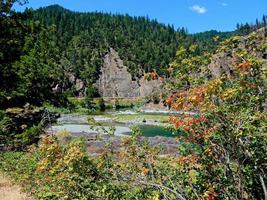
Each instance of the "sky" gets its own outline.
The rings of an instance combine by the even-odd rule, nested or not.
[[[151,19],[157,19],[158,22],[166,24],[174,25],[175,28],[185,27],[191,33],[201,32],[209,30],[228,31],[234,30],[237,23],[251,23],[255,22],[256,18],[261,19],[263,14],[267,15],[267,0],[27,0],[30,2],[22,7],[15,4],[15,9],[21,11],[28,7],[37,8],[54,4],[60,5],[70,10],[76,11],[87,12],[97,11],[124,14],[128,14],[132,16],[147,16]]]

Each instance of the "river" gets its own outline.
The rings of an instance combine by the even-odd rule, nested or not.
[[[148,137],[162,136],[165,137],[173,137],[178,135],[167,127],[171,125],[169,125],[168,120],[170,114],[174,114],[176,113],[142,112],[138,112],[134,110],[120,110],[118,111],[108,111],[103,113],[99,115],[92,115],[70,114],[61,114],[60,118],[57,119],[57,123],[52,126],[51,128],[53,132],[57,132],[65,130],[69,132],[73,135],[81,135],[79,134],[87,135],[104,132],[108,130],[112,127],[115,129],[114,136],[126,136],[131,134],[131,127],[138,126],[143,136]]]

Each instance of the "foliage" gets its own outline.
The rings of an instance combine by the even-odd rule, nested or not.
[[[1,1],[0,29],[1,28],[0,51],[0,107],[1,109],[13,106],[22,106],[27,102],[31,103],[35,105],[39,105],[46,100],[58,105],[66,103],[66,100],[63,94],[55,93],[52,89],[55,85],[63,80],[62,77],[64,75],[59,68],[58,61],[58,56],[59,52],[55,45],[52,38],[53,27],[47,28],[42,27],[39,22],[34,22],[31,18],[31,11],[27,10],[23,13],[16,12],[12,10],[13,3],[24,3],[21,1]]]
[[[151,101],[154,103],[152,104],[159,104],[161,100],[161,94],[160,96],[159,92],[154,92],[148,97],[146,98],[148,98],[148,102]]]
[[[97,199],[101,198],[106,199],[154,199],[163,195],[175,198],[175,196],[179,197],[178,193],[163,185],[164,177],[161,177],[161,169],[163,166],[155,156],[158,150],[149,148],[146,141],[140,140],[140,132],[134,128],[132,137],[124,139],[122,148],[126,149],[118,154],[113,152],[111,144],[107,144],[107,149],[100,157],[96,158],[90,157],[85,149],[84,142],[80,140],[73,140],[64,146],[60,145],[58,141],[54,138],[48,137],[43,138],[38,148],[32,146],[28,153],[5,153],[0,156],[0,164],[1,170],[6,172],[30,190],[39,199]],[[169,165],[166,161],[165,167]]]
[[[97,103],[97,106],[99,110],[103,112],[104,110],[105,112],[106,106],[103,98],[100,98]]]
[[[211,79],[207,66],[210,61],[210,51],[204,54],[202,46],[206,43],[197,42],[213,36],[214,42],[207,43],[212,49],[217,45],[219,38],[211,33],[199,35],[194,39],[188,38],[184,30],[175,31],[173,27],[161,25],[155,21],[140,17],[134,18],[128,16],[93,13],[82,14],[69,11],[57,6],[40,9],[34,12],[34,18],[39,19],[41,23],[32,21],[29,17],[30,11],[23,13],[17,13],[11,10],[14,1],[1,1],[0,14],[1,19],[0,58],[0,107],[7,108],[11,104],[23,104],[27,101],[39,105],[45,102],[62,105],[66,100],[64,92],[69,83],[65,75],[71,73],[83,80],[88,88],[86,92],[85,105],[90,110],[95,108],[93,98],[96,94],[92,85],[97,77],[102,57],[109,47],[115,48],[122,56],[131,73],[145,73],[147,79],[157,79],[167,74],[165,66],[174,57],[177,46],[176,56],[169,66],[168,73],[175,79],[167,85],[173,93],[165,102],[175,110],[194,111],[195,115],[186,114],[182,116],[171,117],[170,121],[181,135],[177,138],[180,142],[178,156],[159,156],[160,146],[151,147],[146,139],[142,138],[139,129],[133,128],[131,137],[122,138],[121,149],[116,152],[112,147],[116,143],[112,140],[106,144],[106,148],[100,157],[92,157],[86,150],[85,141],[72,139],[66,131],[60,134],[63,144],[53,137],[44,137],[38,146],[33,146],[26,152],[6,152],[0,154],[0,168],[22,184],[40,199],[197,199],[201,200],[228,199],[266,199],[266,155],[267,149],[266,126],[266,68],[263,60],[256,55],[266,52],[266,40],[258,45],[258,34],[252,34],[245,38],[247,45],[251,51],[242,48],[240,44],[241,38],[237,36],[226,40],[219,47],[217,51],[227,53],[232,52],[234,47],[236,52],[235,64],[229,67],[232,71],[230,78],[223,75],[215,79]],[[43,125],[28,120],[26,124],[16,121],[20,118],[8,115],[8,111],[0,111],[0,142],[12,149],[25,150],[28,145],[37,142],[42,131]],[[101,133],[115,133],[113,127],[108,130],[99,127]],[[22,108],[13,108],[13,113],[20,115],[24,112]],[[80,110],[83,101],[76,101],[73,106]],[[116,108],[122,106],[117,98],[114,103]],[[99,107],[103,109],[103,100],[99,99]],[[49,26],[56,22],[56,26]]]
[[[43,107],[50,113],[56,113],[65,114],[69,113],[73,110],[74,104],[73,106],[71,102],[70,101],[70,106],[66,107],[57,107],[51,104],[46,102],[46,103],[43,104]]]
[[[214,30],[209,30],[211,31],[200,32],[202,33],[197,33],[192,35],[197,44],[199,45],[201,52],[213,52],[217,47],[219,43],[220,42],[230,38],[231,37],[237,34],[237,33],[233,31],[231,32],[221,32]]]
[[[29,16],[27,12],[23,14],[14,12],[11,8],[16,1],[12,1],[8,0],[9,1],[1,1],[0,8],[0,27],[1,31],[0,42],[0,107],[2,107],[6,96],[10,96],[17,95],[18,91],[14,89],[18,87],[20,78],[17,74],[16,69],[12,64],[17,61],[23,53],[23,49],[25,38],[29,31],[28,27],[24,19]]]
[[[42,29],[36,37],[36,41],[33,48],[27,49],[27,55],[21,57],[21,60],[17,63],[14,64],[18,66],[18,75],[22,78],[20,85],[18,89],[24,94],[28,97],[31,103],[41,105],[42,102],[46,101],[50,101],[57,105],[64,105],[64,100],[60,102],[60,96],[65,97],[61,94],[54,92],[52,89],[55,83],[59,83],[64,80],[63,75],[64,76],[59,68],[60,67],[56,60],[60,59],[57,56],[59,53],[51,37],[51,34],[54,30],[53,26],[48,29]],[[26,40],[32,40],[33,35],[30,35]]]
[[[207,31],[199,33],[192,34],[192,38],[195,43],[199,45],[201,53],[208,52],[214,52],[217,48],[218,44],[223,41],[231,38],[235,36],[245,36],[257,30],[266,26],[267,24],[267,16],[263,14],[262,19],[256,19],[255,23],[250,24],[248,23],[243,24],[238,23],[236,26],[236,30],[229,32],[222,32],[214,30]]]
[[[170,84],[168,84],[170,90],[176,91],[177,90],[187,89],[187,88],[201,84],[209,77],[209,73],[206,66],[209,64],[211,55],[210,53],[204,53],[201,55],[199,55],[199,48],[201,48],[197,45],[193,45],[186,47],[182,46],[178,49],[176,53],[176,57],[173,62],[170,63],[169,66],[168,70],[173,78],[174,77],[175,77],[174,82],[170,82]]]
[[[248,52],[239,45],[239,38],[233,38],[222,43],[220,49],[226,49],[230,52],[233,47],[237,53],[236,64],[233,66],[229,66],[233,72],[231,78],[222,75],[216,79],[203,79],[200,83],[196,84],[194,79],[190,79],[191,74],[175,65],[177,72],[173,73],[180,77],[184,78],[188,81],[186,90],[181,90],[173,94],[167,101],[171,107],[178,110],[192,111],[197,111],[198,115],[193,116],[187,115],[180,117],[172,117],[171,122],[178,129],[187,134],[177,138],[183,143],[180,147],[181,156],[180,158],[181,174],[189,174],[189,179],[183,176],[182,181],[185,185],[191,178],[193,186],[188,191],[189,195],[201,199],[263,199],[266,179],[266,165],[267,139],[265,134],[266,114],[264,110],[264,105],[266,101],[266,73],[264,73],[264,68],[263,61],[255,56],[259,52],[257,44],[251,42],[250,47],[254,52]],[[194,70],[194,57],[187,62],[185,69]],[[251,37],[256,38],[252,34],[246,38],[246,42],[254,41]],[[178,53],[178,59],[185,53]],[[179,84],[173,88],[182,89]]]
[[[93,199],[94,193],[91,191],[95,191],[94,184],[95,180],[98,174],[93,164],[88,157],[82,142],[76,141],[70,143],[66,149],[60,146],[57,141],[51,138],[44,138],[39,147],[38,150],[33,147],[30,152],[21,156],[17,161],[22,165],[22,168],[26,166],[28,167],[22,174],[15,174],[18,180],[28,184],[27,185],[39,199],[80,199],[85,198],[84,194],[88,193],[87,199]],[[16,169],[16,165],[9,165],[9,162],[15,162],[11,159],[4,158],[6,165],[2,166],[7,170],[12,170],[16,172],[20,172],[20,169]],[[29,164],[31,164],[32,168],[29,168]],[[29,158],[28,162],[24,161]]]
[[[95,102],[93,100],[94,95],[95,91],[93,87],[88,87],[86,91],[86,95],[84,100],[85,108],[89,110],[89,112],[93,111],[95,108]]]
[[[0,111],[0,143],[3,144],[7,144],[9,141],[9,135],[12,129],[14,129],[12,125],[13,125],[13,124],[10,118],[6,116],[4,112]]]
[[[240,24],[238,23],[236,27],[236,31],[235,32],[239,35],[247,35],[251,33],[256,30],[266,26],[267,24],[267,15],[263,15],[262,18],[263,19],[256,19],[255,23],[251,24],[247,23],[243,24],[242,23]]]
[[[38,125],[34,125],[31,127],[25,130],[20,134],[15,133],[17,134],[15,136],[15,140],[13,139],[9,139],[14,142],[16,147],[18,146],[20,148],[24,149],[28,146],[34,143],[37,143],[39,140],[40,135],[43,134],[43,126],[41,123]]]
[[[115,99],[114,106],[116,110],[120,109],[121,107],[120,103],[118,99]]]
[[[43,124],[41,123],[28,121],[27,123],[19,120],[21,120],[18,116],[17,117],[12,117],[8,116],[5,112],[1,112],[0,117],[0,144],[4,146],[6,150],[24,150],[28,147],[27,146],[32,144],[38,142],[39,138],[39,137],[43,132]]]

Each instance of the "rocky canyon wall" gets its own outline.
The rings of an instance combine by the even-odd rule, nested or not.
[[[159,90],[164,83],[160,79],[154,80],[147,80],[143,77],[134,81],[131,74],[127,71],[127,67],[123,63],[118,54],[114,49],[110,48],[109,52],[105,55],[104,60],[103,66],[101,68],[101,72],[98,80],[95,85],[98,89],[99,92],[102,97],[144,97],[149,95],[153,92]]]

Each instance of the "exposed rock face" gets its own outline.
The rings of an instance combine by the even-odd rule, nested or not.
[[[76,81],[75,88],[77,92],[81,92],[84,88],[84,82],[82,80],[78,79],[76,79]]]
[[[84,82],[80,79],[76,78],[73,74],[69,73],[66,74],[66,75],[70,84],[73,85],[78,96],[83,96],[84,94],[85,86]]]
[[[106,97],[144,97],[150,94],[155,90],[159,89],[163,83],[161,80],[155,80],[149,81],[142,78],[140,80],[134,81],[132,79],[132,75],[127,71],[127,67],[123,63],[118,54],[115,50],[111,48],[104,58],[104,63],[101,69],[101,74],[98,81],[97,80],[96,86],[101,96]]]
[[[235,62],[232,56],[231,57],[227,57],[229,56],[223,52],[221,52],[216,54],[212,57],[212,58],[211,62],[209,66],[209,68],[213,78],[217,78],[221,76],[223,73],[227,74],[228,78],[229,78],[231,74],[231,70],[230,66],[233,66]]]
[[[158,90],[160,90],[160,89],[163,84],[163,82],[159,80],[147,80],[143,77],[139,80],[140,85],[139,89],[141,98],[142,97],[145,97]]]
[[[240,37],[237,41],[233,41],[236,43],[235,47],[228,47],[230,48],[222,51],[220,51],[213,55],[210,65],[208,67],[211,73],[212,78],[216,78],[222,76],[220,75],[225,74],[230,78],[232,74],[231,68],[237,63],[238,58],[237,53],[241,50],[245,50],[250,54],[259,58],[261,58],[266,61],[266,62],[262,63],[267,66],[267,53],[267,49],[263,50],[261,46],[267,41],[267,27],[264,27],[254,32],[249,35],[244,37]]]

